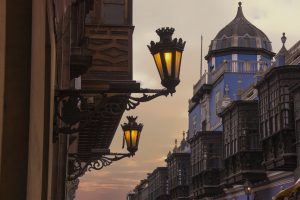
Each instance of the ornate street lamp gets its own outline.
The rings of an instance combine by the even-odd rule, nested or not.
[[[143,127],[143,124],[137,124],[136,121],[137,117],[129,116],[127,116],[128,122],[129,123],[125,123],[122,125],[121,126],[124,132],[123,143],[123,147],[124,149],[124,144],[126,140],[127,149],[130,153],[130,154],[134,155],[137,150],[138,150],[138,146],[141,132]]]
[[[247,196],[247,200],[250,200],[250,197],[252,190],[250,182],[247,180],[246,180],[244,184],[244,189],[245,193]]]
[[[144,125],[136,122],[137,117],[127,116],[128,122],[121,125],[124,132],[123,139],[123,149],[125,141],[126,142],[128,153],[111,153],[109,149],[94,149],[90,157],[89,161],[82,161],[79,159],[77,154],[69,154],[71,159],[73,168],[71,171],[71,175],[69,175],[68,180],[75,180],[79,177],[83,175],[87,171],[91,171],[92,169],[96,170],[100,170],[104,167],[109,166],[112,162],[120,160],[126,157],[134,156],[136,151],[138,150],[138,146],[141,132]]]
[[[171,93],[175,92],[175,87],[179,84],[180,80],[179,78],[181,62],[182,54],[185,46],[185,42],[180,38],[179,40],[176,38],[172,40],[172,36],[175,30],[174,28],[162,28],[155,31],[160,36],[160,41],[158,42],[151,41],[150,45],[148,47],[155,61],[161,80],[161,84],[168,89]]]
[[[78,123],[84,118],[89,118],[88,115],[92,115],[95,113],[86,113],[80,109],[85,105],[89,96],[99,95],[101,98],[106,99],[107,104],[98,104],[99,107],[95,107],[95,112],[99,112],[99,110],[105,111],[105,115],[110,114],[116,115],[121,113],[125,104],[125,109],[128,110],[134,109],[142,102],[146,102],[161,96],[167,96],[176,92],[175,88],[179,84],[180,80],[179,78],[183,51],[186,43],[182,39],[172,38],[175,29],[167,27],[156,30],[156,32],[160,38],[159,42],[152,41],[148,47],[153,57],[161,79],[161,84],[166,88],[162,89],[156,89],[140,88],[138,83],[131,81],[112,81],[109,86],[101,89],[85,89],[75,90],[66,89],[56,90],[55,103],[56,115],[67,127],[61,128],[57,129],[56,133],[70,134],[78,132],[85,126],[82,123],[79,128],[71,129],[67,126],[71,126]],[[109,98],[118,99],[119,103],[118,106],[116,103],[110,104]],[[134,97],[128,94],[142,94],[142,97]],[[112,93],[115,95],[106,95]]]
[[[97,89],[62,89],[56,90],[55,97],[55,116],[56,116],[54,132],[55,135],[62,134],[67,134],[80,133],[85,130],[91,123],[95,117],[104,118],[107,116],[121,116],[125,110],[135,109],[141,102],[146,102],[161,96],[167,96],[176,92],[175,88],[180,82],[179,76],[183,51],[186,43],[181,39],[171,39],[175,29],[167,27],[156,30],[156,33],[160,36],[160,41],[156,43],[152,41],[148,47],[153,57],[160,76],[163,89],[156,89],[140,88],[140,84],[133,80],[113,81],[107,81],[105,87]],[[133,156],[138,149],[139,140],[143,125],[136,122],[137,117],[128,117],[128,123],[122,124],[123,134],[123,148],[126,142],[128,153],[111,153],[109,149],[93,149],[86,156],[89,160],[80,158],[79,154],[69,154],[72,170],[68,180],[74,180],[86,172],[92,169],[98,170],[109,165],[114,161],[127,157]],[[93,102],[93,109],[86,109],[90,107],[89,102]],[[130,94],[142,94],[139,98]]]

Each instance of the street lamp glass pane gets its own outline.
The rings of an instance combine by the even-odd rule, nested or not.
[[[154,56],[155,62],[161,78],[163,81],[163,74],[162,63],[160,53],[156,53]]]
[[[179,74],[180,70],[181,60],[182,52],[176,51],[176,61],[175,76],[177,78],[179,78]]]
[[[128,131],[125,131],[124,135],[127,146],[127,147],[131,147],[131,143],[130,140],[131,142],[130,135],[130,130],[126,130]]]
[[[171,52],[168,52],[164,53],[164,56],[165,60],[168,73],[169,76],[171,76],[172,66],[172,53]]]
[[[131,134],[132,140],[132,147],[137,147],[137,141],[138,131],[136,130],[132,130],[131,132],[132,136]]]

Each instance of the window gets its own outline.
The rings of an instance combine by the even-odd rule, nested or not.
[[[124,0],[104,0],[103,3],[103,8],[102,12],[103,18],[103,23],[105,24],[116,25],[120,25],[125,24],[125,4]]]

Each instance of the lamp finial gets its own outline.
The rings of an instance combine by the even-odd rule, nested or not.
[[[284,46],[287,39],[285,35],[285,32],[283,32],[281,39],[281,40],[283,44],[283,46]]]

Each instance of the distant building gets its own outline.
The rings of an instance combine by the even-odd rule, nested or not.
[[[218,195],[222,193],[223,191],[220,186],[220,180],[223,166],[222,159],[222,131],[202,131],[201,134],[195,134],[189,141],[192,150],[191,153],[191,178],[190,191],[192,199],[210,198]]]
[[[90,161],[96,161],[94,148],[108,150],[125,109],[125,103],[120,96],[112,99],[110,95],[89,94],[84,96],[92,100],[86,103],[72,92],[73,96],[61,95],[62,90],[98,89],[108,88],[117,82],[122,87],[128,83],[136,84],[133,79],[132,60],[132,36],[134,28],[132,22],[132,0],[48,0],[40,1],[24,0],[16,2],[4,0],[0,2],[0,149],[0,199],[13,200],[70,200],[74,199],[79,182],[78,177],[88,170],[78,171],[81,167]],[[121,109],[116,109],[113,114],[109,113],[102,114],[98,112],[89,120],[81,114],[83,110],[97,110],[94,105],[110,106],[112,103]],[[88,126],[83,128],[82,123]]]
[[[295,140],[296,138],[295,145],[296,143],[295,147],[297,159],[297,167],[295,170],[295,180],[298,180],[300,177],[300,82],[298,82],[291,87],[290,86],[291,96],[293,100],[293,106],[294,112],[293,112],[295,123],[294,128],[295,126]]]
[[[149,200],[167,200],[169,199],[168,182],[168,168],[166,167],[157,167],[148,177],[149,187],[148,185],[149,195]]]
[[[293,170],[296,166],[296,161],[295,143],[295,138],[293,104],[293,100],[290,94],[289,87],[296,83],[300,80],[300,66],[280,66],[272,68],[256,86],[259,98],[260,130],[260,140],[263,146],[264,156],[263,166],[268,170]]]
[[[277,80],[273,83],[268,83],[270,73],[275,73],[275,66],[295,64],[299,61],[299,42],[288,51],[285,46],[286,38],[284,33],[282,39],[283,46],[276,56],[272,51],[271,42],[264,33],[249,22],[243,14],[241,3],[239,3],[237,15],[229,24],[222,29],[212,41],[206,59],[208,63],[208,71],[201,75],[200,79],[193,88],[193,96],[189,102],[189,126],[188,137],[191,144],[191,152],[193,199],[209,198],[218,199],[246,199],[243,185],[246,181],[250,181],[253,191],[250,198],[259,199],[270,199],[283,187],[288,187],[293,184],[294,180],[292,172],[295,167],[295,151],[288,150],[294,148],[291,142],[286,150],[288,154],[281,154],[293,159],[287,161],[294,167],[288,168],[288,164],[284,164],[285,159],[275,159],[266,163],[266,153],[272,147],[264,145],[264,138],[262,131],[261,123],[267,120],[268,134],[274,133],[268,129],[275,124],[267,119],[276,112],[270,112],[270,106],[274,106],[274,102],[269,101],[273,96],[269,93],[262,93],[254,88],[255,84],[267,81],[266,86],[270,88],[279,83],[277,79],[280,75],[272,77]],[[203,143],[203,138],[210,133],[210,137],[216,137],[216,131],[222,131],[220,148],[222,161],[215,179],[220,182],[213,184],[215,192],[207,189],[201,180],[206,181],[210,178],[201,179],[201,172],[202,168],[197,166],[201,159],[200,155],[205,153],[204,149],[199,149],[199,144]],[[295,73],[293,77],[286,75],[287,79],[297,79],[297,70],[295,66]],[[283,124],[284,118],[278,117],[277,123]],[[280,169],[275,167],[277,160],[279,165],[286,166]],[[269,107],[262,110],[261,103]],[[259,99],[264,95],[268,98],[264,100]],[[276,172],[268,172],[266,170],[276,170]],[[272,138],[269,134],[265,139]],[[276,111],[282,113],[279,107]],[[218,144],[217,138],[213,143]],[[277,149],[273,147],[273,153]],[[272,61],[275,55],[275,62]],[[286,137],[281,137],[284,141]],[[285,172],[277,170],[285,170]],[[291,82],[286,87],[290,86]],[[285,71],[288,67],[281,72]]]
[[[140,182],[135,188],[127,197],[128,199],[128,197],[132,198],[129,200],[149,200],[149,194],[148,183],[148,179],[143,179],[145,180],[141,180]]]
[[[136,194],[132,191],[133,192],[129,192],[127,195],[127,196],[126,200],[136,200],[135,195]]]
[[[181,142],[179,147],[177,147],[177,139],[175,142],[175,146],[172,153],[170,151],[166,159],[168,171],[168,183],[170,199],[173,200],[185,199],[189,199],[190,193],[190,149],[189,145],[186,140],[185,136],[185,132],[183,138]]]
[[[253,84],[255,79],[255,75],[258,71],[263,70],[271,66],[271,61],[275,53],[273,53],[271,43],[267,36],[259,29],[250,23],[244,16],[241,4],[240,2],[236,16],[228,25],[221,29],[215,38],[211,42],[208,53],[205,58],[208,63],[208,71],[201,75],[200,79],[193,88],[193,96],[189,105],[189,128],[188,137],[190,138],[198,131],[223,131],[221,119],[217,114],[223,105],[225,98],[225,88],[227,88],[226,100],[236,100],[240,99],[241,91],[247,88]]]
[[[287,54],[286,57],[286,63],[284,64],[291,65],[299,65],[300,63],[300,41],[299,41],[289,49]]]
[[[300,182],[295,183],[300,177],[300,40],[288,50],[285,45],[287,39],[284,32],[281,38],[283,46],[277,54],[273,53],[271,42],[263,32],[248,21],[243,14],[241,3],[239,3],[237,15],[228,25],[223,28],[211,42],[206,59],[208,63],[208,71],[201,75],[199,80],[193,87],[193,95],[189,102],[189,127],[187,139],[183,139],[179,147],[175,143],[175,148],[167,155],[168,181],[170,199],[209,200],[245,200],[249,198],[255,200],[265,200],[269,199],[282,200],[288,199],[295,200],[300,198]],[[245,184],[249,184],[250,191],[247,195],[245,190]]]

